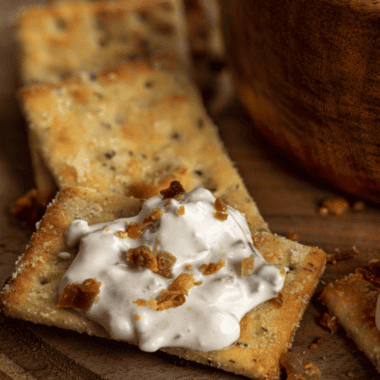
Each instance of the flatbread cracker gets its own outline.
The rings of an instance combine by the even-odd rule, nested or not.
[[[140,200],[112,194],[99,193],[93,189],[77,188],[66,188],[60,192],[55,201],[48,209],[31,241],[25,254],[18,262],[16,272],[2,292],[1,301],[4,313],[9,316],[28,320],[32,322],[55,326],[102,337],[110,338],[103,328],[70,309],[55,308],[58,298],[57,289],[62,276],[74,258],[76,250],[68,248],[64,241],[64,234],[70,222],[79,218],[95,223],[112,220],[121,217],[120,210],[137,213],[140,206]],[[163,351],[183,358],[219,368],[254,379],[279,379],[280,355],[289,349],[295,332],[323,271],[326,260],[326,254],[319,249],[307,247],[281,237],[265,233],[253,234],[253,242],[268,262],[281,264],[290,268],[290,272],[286,276],[285,285],[279,296],[258,306],[246,314],[240,323],[241,333],[238,342],[225,349],[207,352],[186,349],[168,348]],[[63,251],[71,253],[71,258],[61,259],[58,254]],[[247,208],[246,214],[251,217]]]
[[[375,322],[375,316],[377,299],[380,292],[380,286],[375,286],[368,281],[359,273],[355,273],[333,282],[326,285],[320,297],[321,301],[328,307],[329,313],[337,318],[349,337],[356,343],[359,349],[363,351],[376,368],[380,373],[380,332],[377,328]]]
[[[181,1],[161,0],[130,0],[126,1],[72,2],[58,2],[53,4],[30,7],[22,10],[17,23],[17,38],[20,48],[20,56],[21,76],[24,83],[36,82],[57,83],[63,79],[80,76],[82,71],[98,71],[129,62],[138,58],[150,59],[151,54],[167,54],[176,55],[180,66],[190,74],[190,63],[186,28]]]
[[[91,187],[100,191],[109,191],[145,199],[157,194],[173,180],[179,180],[187,192],[201,185],[212,191],[215,196],[223,199],[232,206],[245,213],[253,231],[268,231],[268,227],[248,193],[240,177],[226,153],[213,123],[207,115],[197,91],[185,76],[176,70],[176,60],[171,57],[154,61],[153,66],[145,61],[138,61],[99,73],[96,77],[88,74],[56,84],[37,85],[26,88],[20,92],[23,110],[29,125],[28,132],[35,173],[35,178],[41,199],[50,200],[58,189],[73,186]]]

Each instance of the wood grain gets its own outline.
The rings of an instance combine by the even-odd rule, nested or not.
[[[239,83],[241,98],[257,122],[256,127],[299,167],[323,181],[354,195],[380,203],[380,138],[378,133],[380,105],[380,55],[378,47],[380,43],[380,5],[378,1],[317,0],[312,2],[305,0],[285,0],[280,3],[275,0],[221,0],[226,49]]]
[[[282,235],[294,230],[303,244],[317,246],[331,253],[337,248],[344,250],[356,246],[360,254],[352,259],[328,266],[321,281],[328,282],[346,275],[354,270],[357,266],[364,265],[372,258],[380,256],[379,234],[380,228],[380,208],[369,204],[363,211],[357,212],[350,211],[341,216],[322,216],[317,213],[319,203],[325,199],[341,195],[300,171],[281,155],[256,132],[252,121],[238,101],[233,101],[216,119],[223,141],[272,231]],[[62,379],[90,380],[95,379],[119,380],[140,379],[231,380],[244,378],[192,363],[187,363],[161,353],[147,354],[127,344],[82,335],[52,327],[34,325],[23,321],[7,319],[0,315],[0,378],[49,380]],[[0,287],[11,274],[17,257],[22,254],[32,232],[18,225],[8,214],[11,203],[33,186],[32,175],[24,125],[14,98],[16,83],[12,84],[1,91],[9,106],[1,108],[0,116],[2,132],[0,136],[0,238]],[[374,368],[342,330],[333,335],[316,322],[324,310],[315,296],[312,301],[296,334],[292,350],[304,354],[306,358],[319,366],[325,379],[380,379]],[[21,370],[10,374],[1,367],[4,358]],[[322,339],[322,345],[314,351],[309,349],[310,344],[320,335]],[[8,57],[0,56],[0,73],[8,68]],[[0,46],[10,43],[9,51],[15,51],[14,42],[5,42],[0,37]],[[16,9],[22,2],[18,0],[11,5]],[[317,296],[321,289],[321,284],[317,290]]]

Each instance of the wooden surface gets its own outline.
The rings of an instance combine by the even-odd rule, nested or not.
[[[332,254],[336,248],[344,250],[355,246],[360,253],[357,257],[328,266],[321,281],[328,282],[342,277],[373,258],[380,258],[380,207],[368,205],[361,212],[349,212],[341,216],[322,216],[317,213],[319,203],[325,199],[340,195],[297,170],[275,151],[252,130],[252,122],[238,102],[234,101],[216,119],[223,140],[272,232],[283,235],[292,230],[298,234],[300,243],[317,246]],[[134,379],[179,379],[194,380],[243,379],[241,377],[192,363],[175,363],[175,359],[161,353],[147,354],[128,344],[100,339],[61,330],[5,318],[0,313],[0,379],[39,379],[43,380],[62,379],[105,379],[109,380]],[[33,182],[24,124],[14,98],[17,82],[16,52],[9,20],[20,1],[15,1],[0,17],[0,81],[0,123],[1,127],[0,150],[0,287],[11,274],[17,257],[22,254],[31,235],[31,231],[20,226],[9,214],[10,204],[33,186]],[[316,322],[323,310],[316,297],[314,297],[296,334],[292,350],[304,354],[306,358],[319,366],[325,379],[380,379],[373,366],[343,331],[331,334]],[[322,339],[322,345],[314,351],[309,349],[310,344],[320,335]],[[321,289],[321,284],[317,290],[317,295]]]

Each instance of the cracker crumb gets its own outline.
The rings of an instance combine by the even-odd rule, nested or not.
[[[128,238],[128,233],[123,231],[118,231],[114,234],[117,238],[118,237],[122,239],[124,239]]]
[[[253,271],[254,269],[254,256],[252,253],[250,256],[241,260],[241,275],[242,277],[250,275]]]
[[[214,203],[214,207],[216,211],[214,214],[214,217],[219,220],[221,221],[225,221],[227,219],[228,215],[226,211],[227,211],[227,206],[224,201],[217,197]]]
[[[374,261],[376,262],[371,262],[368,266],[361,268],[357,268],[354,273],[360,275],[363,279],[369,282],[373,285],[378,288],[380,288],[380,261]]]
[[[161,190],[159,194],[163,195],[163,199],[166,199],[175,197],[175,196],[185,192],[185,191],[180,182],[178,181],[172,181],[170,184],[169,188]]]
[[[221,268],[225,267],[225,260],[224,262],[221,258],[218,263],[212,263],[212,262],[208,264],[203,264],[199,267],[199,271],[204,275],[209,275],[217,273]]]
[[[330,329],[331,333],[335,333],[340,330],[340,326],[339,322],[335,316],[331,316],[331,315],[325,312],[324,312],[322,316],[319,321],[320,324],[325,327],[329,329]]]
[[[280,265],[279,268],[280,275],[283,277],[286,275],[286,271],[284,267],[285,266]]]
[[[328,199],[322,202],[321,207],[320,207],[318,212],[322,215],[326,215],[326,211],[325,210],[321,211],[321,209],[327,209],[327,213],[331,215],[340,215],[344,213],[348,210],[350,206],[348,201],[346,199],[342,198],[331,198],[333,199]]]
[[[158,208],[153,208],[151,215],[148,216],[144,218],[144,224],[153,222],[153,221],[157,220],[163,216],[164,215],[164,211],[162,209]]]
[[[173,278],[172,269],[176,261],[176,257],[168,252],[164,251],[160,251],[157,256],[157,274],[158,274],[165,278]]]
[[[298,235],[292,230],[288,232],[285,236],[286,239],[293,241],[298,242]]]
[[[193,265],[191,264],[187,264],[184,266],[184,270],[191,270],[193,267]]]
[[[181,205],[176,212],[177,215],[180,216],[184,215],[185,213],[185,209],[183,205]]]
[[[109,231],[109,227],[108,226],[104,228],[103,231],[105,232]]]
[[[327,262],[329,263],[336,264],[337,261],[340,261],[352,258],[358,255],[359,253],[354,246],[352,249],[347,250],[340,252],[341,251],[337,248],[335,251],[335,253],[329,254],[327,254]]]
[[[96,300],[97,296],[100,292],[101,281],[100,283],[94,278],[92,279],[86,279],[80,286],[77,282],[75,283],[68,284],[62,293],[56,306],[64,308],[69,308],[73,307],[87,311]]]
[[[317,349],[322,343],[322,337],[320,336],[316,338],[310,346],[309,349],[312,350]]]
[[[135,240],[136,239],[140,237],[141,237],[143,228],[145,228],[147,224],[146,223],[142,224],[143,223],[137,223],[132,221],[132,222],[129,223],[126,228],[126,232],[128,233],[128,237]]]
[[[217,211],[214,213],[214,217],[219,220],[222,221],[223,221],[227,220],[228,216],[228,215],[229,214],[225,213],[218,211]]]
[[[134,320],[137,321],[141,319],[141,316],[139,314],[135,314],[134,316]]]

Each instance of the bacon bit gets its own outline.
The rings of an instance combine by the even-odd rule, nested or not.
[[[280,360],[281,365],[286,369],[287,377],[289,379],[316,380],[321,379],[321,373],[316,365],[308,361],[302,356],[299,354],[291,352],[287,352],[282,354]]]
[[[331,199],[328,199],[323,202],[322,203],[320,209],[319,207],[319,212],[321,215],[325,215],[326,213],[325,209],[327,209],[327,213],[331,215],[340,215],[347,211],[350,207],[348,202],[346,199],[342,198],[335,198]]]
[[[371,263],[367,266],[363,268],[358,268],[355,270],[355,274],[357,274],[361,276],[365,280],[369,282],[373,285],[378,288],[380,288],[380,261],[376,261],[376,262]]]
[[[286,239],[293,241],[298,242],[298,236],[295,232],[291,230],[291,231],[288,232],[285,236]]]
[[[340,261],[352,258],[358,255],[360,253],[356,250],[355,246],[353,249],[346,250],[341,252],[340,253],[338,249],[335,253],[329,254],[327,254],[327,262],[329,263],[336,264],[337,261]]]
[[[321,325],[329,329],[330,329],[331,333],[335,333],[340,330],[340,325],[336,317],[324,312],[319,322]]]
[[[217,197],[214,203],[214,207],[216,211],[225,212],[227,211],[227,206],[223,200]]]
[[[128,233],[126,232],[121,231],[117,231],[114,235],[117,237],[122,238],[120,239],[124,239],[128,238]]]
[[[275,298],[271,299],[271,301],[272,305],[276,307],[277,308],[283,307],[282,306],[284,301],[283,296],[283,295],[284,294],[280,293]]]
[[[134,316],[134,320],[137,321],[141,319],[141,316],[139,314],[135,314]]]
[[[181,205],[176,212],[177,215],[180,216],[184,215],[185,213],[185,209],[183,205]]]
[[[185,192],[185,191],[180,182],[178,181],[172,181],[169,188],[161,190],[159,194],[163,195],[163,199],[166,199],[175,197],[175,196]]]
[[[312,350],[313,350],[319,347],[322,343],[322,337],[320,336],[316,338],[310,346],[309,349]]]
[[[99,288],[101,286],[101,282],[96,281],[94,277],[93,279],[87,279],[79,286],[77,282],[75,283],[68,284],[61,295],[57,304],[55,305],[58,307],[69,308],[73,307],[87,311],[95,300],[100,291]]]
[[[139,269],[144,268],[148,268],[154,272],[158,272],[158,267],[157,258],[154,256],[149,247],[141,246],[136,248],[130,249],[127,252],[126,257],[127,261],[131,263],[131,264]]]
[[[153,213],[145,218],[144,219],[144,224],[146,223],[150,223],[160,218],[164,215],[164,211],[162,209],[158,208],[153,208],[152,212]]]
[[[242,259],[241,264],[241,275],[242,277],[250,275],[253,271],[254,267],[254,256],[252,253],[249,257]]]
[[[191,264],[187,264],[184,266],[184,270],[191,270],[193,267],[193,265]]]
[[[126,229],[127,234],[128,232],[128,237],[135,240],[135,239],[139,238],[142,234],[143,227],[144,228],[145,228],[147,224],[136,223],[132,221],[133,222],[130,222]]]
[[[225,261],[224,261],[220,259],[218,263],[212,263],[212,262],[208,264],[203,264],[199,267],[199,271],[204,275],[209,275],[217,273],[221,268],[225,267]]]
[[[173,278],[172,269],[176,261],[176,257],[168,252],[164,251],[160,251],[157,256],[157,274],[158,274],[165,278]]]

